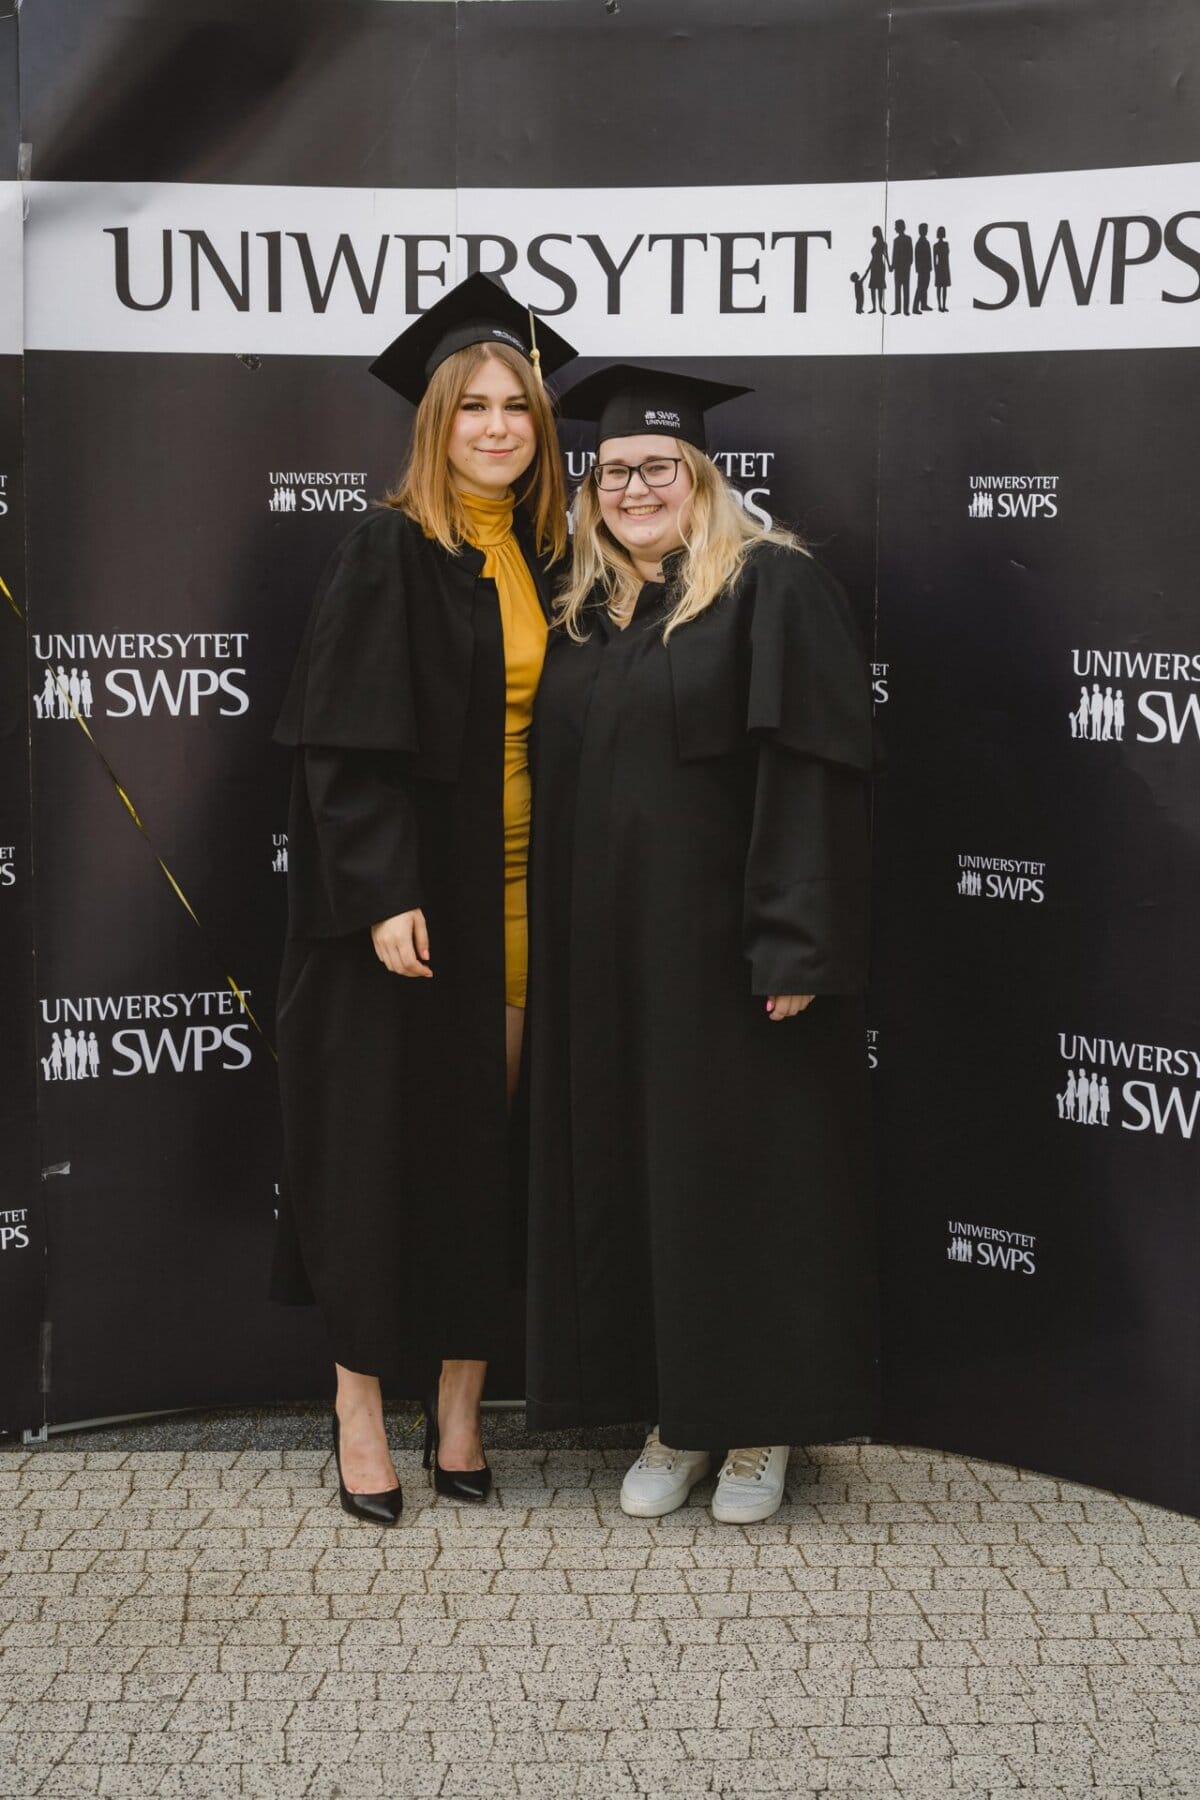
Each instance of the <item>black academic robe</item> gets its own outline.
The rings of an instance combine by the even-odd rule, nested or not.
[[[664,643],[662,623],[675,598],[668,584],[647,584],[623,633],[597,604],[583,645],[553,633],[535,709],[530,978],[532,1092],[527,1384],[530,1425],[541,1428],[657,1420],[665,1443],[682,1448],[823,1441],[872,1429],[877,1374],[875,1270],[867,1175],[866,1052],[862,998],[867,958],[868,785],[873,745],[868,681],[855,629],[837,583],[798,550],[757,546],[729,591]],[[764,1010],[770,994],[817,994],[804,1014],[776,1024]]]
[[[442,1357],[488,1359],[509,1316],[513,1236],[505,1078],[503,797],[505,686],[503,639],[495,584],[482,576],[483,554],[468,546],[452,556],[400,511],[381,507],[360,523],[338,549],[319,586],[275,736],[295,749],[289,821],[289,933],[280,983],[277,1028],[286,1163],[272,1282],[275,1299],[319,1304],[336,1361],[354,1370],[396,1378],[424,1361],[431,1373]],[[425,910],[433,979],[397,977],[377,961],[369,926],[416,906]],[[551,584],[519,508],[513,525],[547,611]]]

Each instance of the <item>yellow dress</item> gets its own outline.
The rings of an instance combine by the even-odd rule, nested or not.
[[[528,742],[533,702],[542,670],[548,628],[533,579],[512,530],[514,498],[511,492],[495,499],[462,493],[461,497],[467,519],[467,541],[485,553],[483,574],[496,582],[502,626],[506,677],[506,706],[503,806],[505,857],[505,987],[507,1004],[524,1008],[526,1000],[527,972],[527,871],[530,821],[530,784]]]

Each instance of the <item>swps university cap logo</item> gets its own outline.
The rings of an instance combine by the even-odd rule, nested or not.
[[[165,1073],[239,1072],[251,1065],[253,1046],[252,1029],[244,1008],[230,989],[190,993],[136,994],[46,998],[39,1001],[44,1050],[40,1058],[43,1081],[48,1082],[94,1080],[108,1074],[119,1077]]]

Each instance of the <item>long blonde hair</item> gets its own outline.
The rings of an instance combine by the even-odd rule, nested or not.
[[[418,407],[407,461],[396,485],[385,496],[386,503],[405,512],[452,553],[461,548],[467,529],[466,515],[450,475],[448,447],[455,414],[468,383],[488,358],[498,361],[516,375],[533,417],[538,451],[515,498],[531,514],[538,551],[558,557],[565,553],[567,537],[565,485],[550,396],[540,385],[525,355],[497,341],[467,346],[451,355],[436,369]]]
[[[678,585],[678,598],[664,625],[663,639],[708,608],[738,573],[750,549],[758,543],[780,544],[803,550],[799,537],[783,528],[763,525],[740,505],[734,489],[705,454],[681,438],[678,450],[692,477],[693,489],[682,517],[685,556]],[[557,620],[578,643],[585,639],[584,612],[597,587],[614,613],[631,609],[643,584],[631,558],[604,523],[595,480],[590,474],[577,490],[573,511],[573,556],[571,574],[556,604]]]

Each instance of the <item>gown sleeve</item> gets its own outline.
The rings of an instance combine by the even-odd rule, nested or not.
[[[400,546],[404,520],[381,511],[362,523],[336,551],[318,588],[275,734],[276,741],[295,747],[289,877],[293,931],[341,936],[421,905],[416,815],[411,787],[411,761],[418,748],[410,665],[407,611]]]
[[[300,751],[302,776],[332,935],[345,935],[422,905],[415,812],[405,760],[390,752],[304,746]]]
[[[747,726],[759,740],[751,835],[745,870],[744,943],[756,994],[856,994],[865,988],[869,930],[869,778],[874,762],[870,687],[855,625],[839,586],[816,564],[796,551],[773,547],[758,569],[752,621]]]

